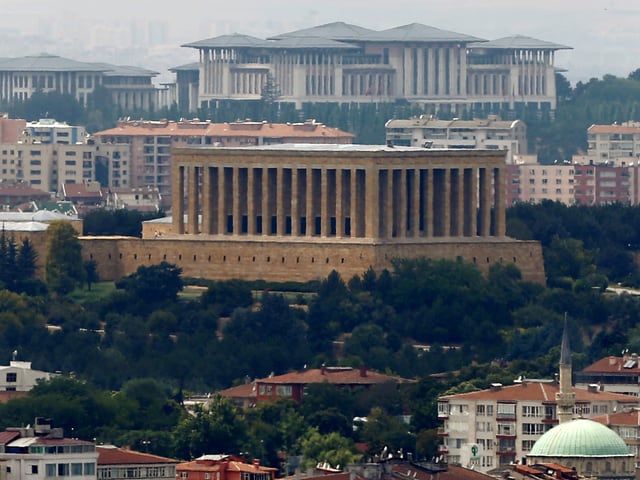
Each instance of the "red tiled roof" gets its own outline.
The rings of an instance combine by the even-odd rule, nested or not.
[[[143,464],[175,464],[179,463],[178,460],[168,458],[146,453],[114,447],[97,446],[96,449],[99,454],[97,461],[98,465],[108,465]]]
[[[220,461],[222,462],[211,460],[194,460],[194,461],[179,463],[176,467],[178,471],[201,471],[210,472],[224,470],[247,472],[266,472],[277,471],[277,468],[269,467],[236,461]]]
[[[439,480],[486,480],[494,478],[486,474],[458,466],[452,465],[447,465],[445,470],[434,473],[415,467],[410,464],[396,464],[391,467],[395,478],[400,478],[420,480],[431,480],[435,478]]]
[[[94,198],[98,199],[102,198],[102,192],[98,189],[89,189],[85,184],[77,183],[68,183],[63,185],[63,189],[65,197],[72,198]]]
[[[195,136],[222,137],[251,137],[280,138],[299,139],[324,137],[333,138],[355,138],[353,134],[319,123],[294,123],[290,124],[259,122],[220,123],[198,122],[146,122],[120,122],[117,127],[96,133],[94,136],[135,136],[166,135],[174,137],[191,137]]]
[[[640,133],[640,127],[638,126],[610,125],[593,125],[588,128],[588,133],[598,134],[617,133],[621,134],[628,133]]]
[[[45,192],[42,190],[36,189],[26,184],[8,184],[4,185],[0,184],[0,196],[8,196],[31,197],[49,197],[51,193]]]
[[[587,367],[582,371],[585,373],[607,373],[636,374],[640,373],[640,366],[637,360],[632,368],[625,368],[622,366],[631,359],[626,358],[611,356],[600,359]]]
[[[256,383],[265,384],[303,384],[324,383],[324,382],[341,385],[353,385],[360,384],[364,385],[373,384],[379,384],[389,382],[410,382],[410,380],[404,379],[399,377],[391,376],[368,370],[363,370],[346,367],[325,367],[320,369],[309,369],[256,380]]]
[[[640,426],[640,416],[638,410],[627,411],[617,412],[590,418],[591,420],[609,426]]]
[[[3,431],[1,432],[0,433],[0,445],[3,445],[8,443],[12,441],[20,436],[20,432],[16,431]]]
[[[517,401],[538,401],[542,402],[555,401],[556,395],[559,391],[557,383],[529,382],[522,382],[524,383],[467,393],[451,395],[440,397],[440,400],[465,399],[474,400]],[[592,392],[585,389],[579,389],[575,387],[571,390],[575,393],[577,402],[607,401],[615,401],[622,403],[637,404],[640,399],[633,396],[601,391],[596,392]]]
[[[249,399],[256,398],[256,391],[254,383],[248,383],[229,388],[218,392],[221,396],[230,398]]]

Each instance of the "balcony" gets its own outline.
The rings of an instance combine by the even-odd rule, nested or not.
[[[437,430],[437,436],[440,437],[447,437],[450,435],[444,430],[446,429],[442,426],[439,426]]]

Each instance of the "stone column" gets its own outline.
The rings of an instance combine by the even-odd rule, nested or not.
[[[313,168],[308,167],[306,171],[306,236],[313,236],[313,230],[315,222],[313,216],[314,215],[313,208]]]
[[[478,203],[479,205],[478,196],[478,182],[479,172],[477,168],[470,169],[469,206],[469,235],[474,236],[478,236]]]
[[[271,235],[271,214],[269,198],[269,172],[267,167],[262,167],[262,196],[261,200],[262,210],[262,236]]]
[[[206,234],[212,234],[212,216],[211,185],[211,167],[205,166],[202,171],[202,204],[201,208],[202,222],[202,232]]]
[[[384,208],[379,197],[379,170],[373,166],[365,170],[365,211],[365,237],[372,239],[379,237],[379,217],[381,209]]]
[[[256,221],[255,200],[256,196],[254,180],[255,176],[254,168],[250,167],[247,170],[247,233],[250,235],[254,235],[256,232]]]
[[[232,208],[232,214],[233,218],[232,223],[233,230],[232,234],[236,236],[241,234],[241,224],[242,226],[241,210],[240,177],[240,172],[238,167],[233,167],[232,172],[232,190],[231,194]]]
[[[412,210],[411,212],[412,216],[411,225],[412,223],[411,233],[413,237],[420,237],[420,218],[421,214],[420,189],[420,181],[421,173],[420,169],[413,169],[412,198],[413,196],[412,205]]]
[[[480,174],[479,178],[480,188],[480,210],[479,214],[480,220],[480,236],[490,236],[491,218],[491,178],[488,168],[480,168]]]
[[[282,167],[277,167],[276,192],[277,196],[276,201],[277,235],[281,236],[285,235],[286,227],[285,229],[286,219],[284,204],[284,171]]]
[[[198,230],[198,167],[192,164],[189,168],[188,183],[188,218],[189,234],[195,235],[199,233]]]
[[[443,171],[444,175],[443,183],[442,188],[443,186],[443,205],[442,203],[443,211],[442,213],[443,217],[443,230],[442,235],[446,237],[451,236],[451,169],[446,167]]]
[[[506,236],[506,207],[505,196],[506,192],[505,175],[505,171],[504,167],[494,168],[495,175],[494,176],[494,199],[495,229],[494,236]]]
[[[386,202],[385,209],[385,219],[386,227],[385,238],[392,238],[394,229],[394,193],[393,178],[394,170],[390,168],[387,171],[387,180],[385,198]]]
[[[218,211],[218,234],[223,235],[226,233],[227,229],[226,215],[225,192],[226,187],[225,176],[225,170],[223,166],[218,166],[218,199],[217,203]]]
[[[329,236],[330,232],[330,221],[328,209],[328,172],[326,168],[321,168],[321,192],[320,196],[321,204],[321,209],[320,231],[321,237],[325,237]]]
[[[299,205],[298,198],[299,194],[298,181],[298,168],[294,166],[291,170],[291,233],[294,238],[300,235],[300,224]]]
[[[397,235],[399,238],[403,238],[407,236],[408,226],[407,228],[408,205],[407,178],[407,170],[403,168],[399,172],[399,203],[397,211],[398,219],[398,230]]]
[[[456,218],[457,222],[456,229],[456,236],[464,236],[465,216],[465,206],[464,202],[465,198],[464,170],[463,168],[462,168],[456,169],[457,175],[457,196],[456,205],[457,211]]]
[[[172,220],[173,228],[176,233],[181,235],[184,234],[184,194],[185,168],[184,164],[177,167],[177,174],[173,177],[172,193],[173,191],[172,200]]]
[[[350,207],[349,211],[350,221],[350,236],[353,238],[357,237],[358,227],[358,202],[357,173],[357,169],[350,169]]]
[[[344,236],[344,222],[343,199],[343,177],[342,179],[343,171],[341,168],[336,168],[335,178],[336,202],[335,209],[336,233],[336,237],[340,238]]]
[[[425,172],[425,187],[424,191],[425,203],[425,213],[424,228],[426,237],[434,237],[434,169],[427,169]]]

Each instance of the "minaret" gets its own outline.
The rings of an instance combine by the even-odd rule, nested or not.
[[[569,343],[567,323],[566,313],[565,315],[564,328],[563,332],[560,357],[559,366],[559,391],[556,395],[557,411],[557,416],[560,423],[572,420],[573,415],[573,411],[575,403],[575,395],[572,389],[572,368],[571,353]]]

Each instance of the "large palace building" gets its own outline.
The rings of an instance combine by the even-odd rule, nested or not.
[[[340,22],[336,22],[279,35],[265,40],[242,34],[223,35],[182,45],[199,51],[198,66],[176,67],[179,106],[186,108],[207,105],[220,100],[238,100],[261,99],[265,86],[279,94],[278,101],[300,104],[306,102],[352,102],[359,103],[405,101],[456,111],[476,107],[499,109],[512,109],[521,104],[552,110],[556,109],[555,52],[569,47],[524,36],[511,36],[491,41],[415,23],[379,31]]]

